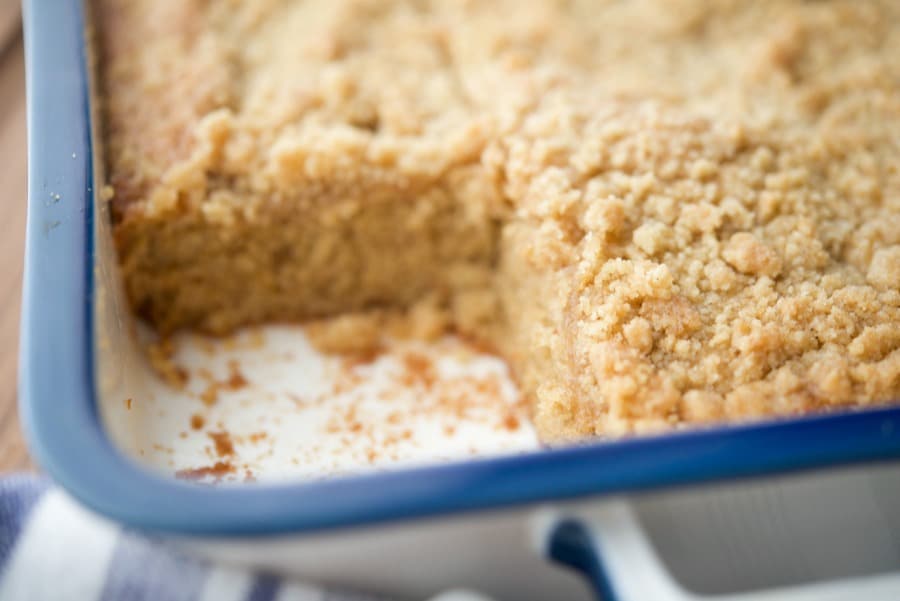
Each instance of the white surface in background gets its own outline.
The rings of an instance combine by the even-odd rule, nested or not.
[[[137,459],[165,473],[208,468],[220,461],[231,468],[223,481],[306,479],[366,470],[536,449],[537,438],[504,363],[496,357],[480,353],[453,337],[435,343],[395,342],[369,362],[319,354],[307,341],[300,326],[268,326],[250,329],[224,340],[187,335],[176,338],[175,363],[190,375],[185,390],[177,391],[154,375],[142,379],[145,385],[128,397],[138,436]],[[234,446],[234,455],[218,453],[212,434],[223,437]],[[230,390],[226,382],[237,372],[248,383]],[[193,415],[202,417],[203,426],[195,429],[191,424]],[[217,479],[216,475],[200,474],[202,480]],[[211,386],[218,390],[214,396],[207,392]]]

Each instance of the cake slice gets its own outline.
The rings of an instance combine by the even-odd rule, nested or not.
[[[137,312],[164,333],[187,327],[221,335],[245,324],[276,320],[298,320],[379,306],[408,306],[427,294],[464,299],[485,288],[495,257],[500,200],[492,180],[478,166],[490,123],[469,106],[447,61],[443,34],[409,5],[318,1],[265,3],[131,2],[104,0],[99,3],[106,148],[116,223],[115,232],[127,294]]]

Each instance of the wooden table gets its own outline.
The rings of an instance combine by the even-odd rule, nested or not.
[[[4,163],[0,171],[0,207],[2,211],[2,224],[0,228],[0,383],[0,474],[14,470],[32,469],[19,425],[17,406],[18,339],[26,207],[26,119],[24,71],[22,43],[17,24],[18,15],[4,23],[3,9],[0,9],[0,124],[0,147]]]

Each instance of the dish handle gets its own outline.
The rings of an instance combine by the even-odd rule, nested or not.
[[[543,509],[536,514],[533,533],[540,552],[547,558],[581,572],[588,580],[601,601],[772,601],[845,601],[849,599],[865,599],[871,601],[892,601],[900,599],[900,572],[765,590],[760,590],[713,596],[694,593],[682,587],[670,574],[657,554],[629,503],[623,499],[600,503],[588,511],[569,514],[553,509]]]

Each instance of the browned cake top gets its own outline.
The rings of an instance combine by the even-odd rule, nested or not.
[[[886,56],[896,18],[891,3],[823,3],[818,6],[794,2],[600,1],[483,2],[326,0],[231,2],[132,0],[97,0],[110,177],[120,208],[137,201],[149,209],[187,202],[240,203],[276,196],[321,195],[321,187],[341,189],[376,182],[389,186],[429,185],[460,164],[478,163],[486,141],[517,124],[547,89],[599,87],[597,94],[663,98],[717,113],[788,112],[817,107],[830,94],[848,91],[848,86],[885,85],[864,63],[875,51]],[[820,86],[786,100],[785,90],[826,68],[831,88]]]

